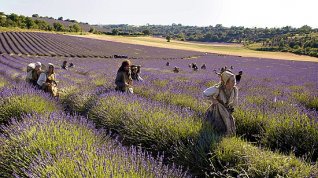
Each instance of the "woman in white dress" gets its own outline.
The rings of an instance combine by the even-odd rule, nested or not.
[[[237,105],[238,99],[238,90],[236,86],[235,76],[231,71],[226,70],[219,74],[221,79],[220,83],[208,88],[203,92],[204,96],[205,96],[212,100],[212,104],[208,109],[206,115],[206,121],[208,121],[219,134],[224,135],[235,135],[236,130],[235,121],[232,115],[234,111],[234,106]]]

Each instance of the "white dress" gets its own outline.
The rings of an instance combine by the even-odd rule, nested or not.
[[[235,120],[232,115],[233,109],[234,111],[234,106],[237,105],[238,99],[238,90],[235,86],[231,91],[227,92],[221,85],[216,85],[214,86],[206,89],[203,93],[204,96],[209,98],[212,99],[212,98],[217,100],[219,102],[216,104],[212,104],[208,109],[206,113],[206,121],[210,122],[214,129],[220,134],[230,135],[234,135],[236,131],[235,124]]]

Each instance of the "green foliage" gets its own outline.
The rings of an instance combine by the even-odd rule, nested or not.
[[[26,25],[27,28],[30,29],[36,29],[37,27],[36,23],[35,22],[32,18],[28,17],[27,17],[25,21]]]
[[[318,157],[317,151],[318,145],[318,124],[311,120],[305,115],[296,115],[294,116],[290,116],[278,118],[272,118],[272,122],[266,130],[263,140],[263,144],[273,149],[278,149],[284,153],[288,153],[292,151],[294,152],[296,156],[305,156],[309,161],[314,160],[315,161]]]
[[[318,57],[318,38],[310,27],[306,26],[304,26],[297,30],[302,35],[296,34],[291,34],[291,33],[279,35],[265,41],[263,41],[262,46],[258,48],[256,48],[256,50],[267,51],[275,51],[290,52],[301,55],[308,55],[316,57]]]
[[[8,84],[7,83],[7,82],[4,78],[0,77],[0,89]]]
[[[302,104],[303,104],[308,108],[318,110],[318,97],[314,96],[312,96],[307,92],[293,92],[292,94],[295,99]]]
[[[46,21],[38,20],[33,21],[35,22],[38,28],[38,29],[43,30],[52,31],[53,30],[53,26],[52,26],[48,23]]]
[[[142,33],[147,36],[151,35],[150,34],[150,30],[146,29],[147,30],[143,30]]]
[[[89,93],[83,92],[75,92],[69,94],[64,97],[63,96],[62,102],[64,107],[68,112],[72,113],[76,113],[84,115],[86,115],[89,110],[92,106],[95,101],[97,100],[97,96]]]
[[[78,32],[82,31],[82,29],[79,24],[75,23],[75,24],[69,26],[69,32]]]
[[[257,112],[251,111],[247,111],[240,108],[236,108],[236,109],[234,113],[235,120],[236,118],[237,135],[243,136],[245,138],[250,141],[256,141],[260,142],[260,141],[264,136],[266,130],[264,129],[268,127],[268,118],[263,114]]]
[[[215,156],[213,159],[214,165],[221,164],[224,170],[221,174],[223,176],[233,176],[235,177],[239,175],[243,177],[285,177],[310,177],[314,175],[317,175],[318,171],[317,167],[312,166],[297,159],[293,156],[285,156],[278,153],[274,153],[266,150],[260,149],[237,138],[224,138],[219,144],[216,148],[215,152]]]
[[[118,35],[119,31],[118,29],[113,29],[112,32],[113,35]]]
[[[96,33],[96,29],[92,27],[91,27],[89,31],[91,33]]]
[[[172,37],[168,35],[169,36],[166,36],[167,43],[168,42],[170,42],[171,38]]]
[[[46,99],[40,96],[36,95],[22,95],[20,96],[13,96],[3,99],[0,103],[0,124],[5,123],[6,123],[13,117],[18,119],[22,116],[26,114],[33,113],[38,113],[40,114],[49,113],[57,110],[59,108],[53,103],[55,102],[50,102]]]
[[[6,16],[4,16],[0,15],[0,25],[1,27],[5,27],[6,26],[6,22],[7,20]]]
[[[54,30],[60,32],[65,30],[65,29],[64,25],[58,22],[54,22],[56,23],[53,23],[53,26]]]

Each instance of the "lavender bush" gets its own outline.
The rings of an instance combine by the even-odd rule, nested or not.
[[[287,177],[316,177],[318,173],[318,169],[317,166],[308,164],[303,162],[292,155],[288,156],[285,156],[262,148],[260,149],[237,138],[233,137],[234,138],[224,138],[218,145],[215,150],[215,157],[210,161],[214,162],[212,169],[216,169],[218,165],[222,167],[221,171],[216,171],[210,174],[210,176],[226,177],[230,176],[241,177],[280,177],[278,176]]]
[[[188,177],[188,175],[179,168],[175,166],[168,167],[162,163],[162,155],[155,159],[147,153],[135,147],[124,147],[103,134],[103,131],[95,129],[95,126],[84,118],[76,116],[72,117],[64,114],[56,113],[52,113],[49,117],[39,116],[25,116],[21,122],[17,122],[13,120],[10,126],[3,127],[3,134],[0,135],[0,164],[0,176],[5,177],[76,177],[80,176],[85,177],[164,177]]]
[[[60,108],[56,101],[55,101],[47,94],[28,85],[29,84],[23,83],[19,84],[15,83],[14,88],[8,87],[10,88],[3,88],[0,92],[0,124],[7,123],[12,117],[19,118],[23,115],[29,113],[36,113],[43,114],[48,113],[59,110]]]

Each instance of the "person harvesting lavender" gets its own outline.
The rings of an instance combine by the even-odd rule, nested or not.
[[[205,118],[208,122],[212,124],[213,128],[221,135],[235,135],[236,129],[234,116],[233,118],[232,114],[234,111],[234,106],[237,105],[238,99],[238,90],[236,86],[235,75],[228,70],[219,72],[220,79],[221,77],[221,82],[213,86],[206,89],[203,93],[204,96],[209,98],[212,100],[212,104],[208,109]]]
[[[129,60],[125,60],[124,62],[123,60],[121,67],[118,69],[117,74],[115,81],[116,86],[115,90],[117,91],[133,93],[132,82],[131,72],[130,65],[131,67],[131,62]]]
[[[41,73],[41,74],[37,82],[38,86],[46,92],[48,92],[52,94],[53,97],[58,96],[58,92],[56,80],[54,69],[54,65],[52,63],[48,63],[48,70],[45,72]]]
[[[28,64],[27,68],[27,72],[26,81],[27,82],[34,85],[35,87],[37,83],[37,81],[39,77],[42,72],[41,68],[42,66],[43,65],[39,62],[35,62],[37,63],[32,63]]]

